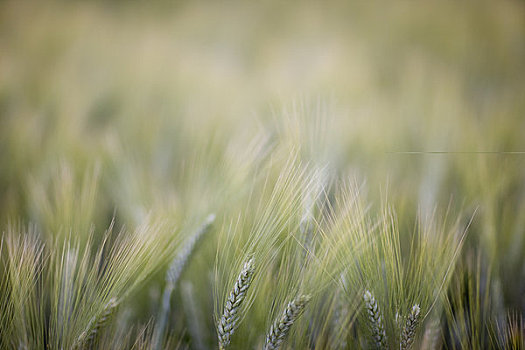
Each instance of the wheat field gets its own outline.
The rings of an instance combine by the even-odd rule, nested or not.
[[[0,1],[0,349],[412,349],[525,349],[525,5],[521,2],[374,2],[108,1],[10,1]]]

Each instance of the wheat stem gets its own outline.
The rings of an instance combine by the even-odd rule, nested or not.
[[[440,329],[441,325],[439,315],[438,317],[436,313],[433,318],[429,321],[426,327],[423,337],[422,344],[421,348],[431,350],[438,349],[440,345]]]
[[[346,332],[346,328],[348,321],[348,316],[349,312],[348,305],[346,301],[342,295],[342,290],[339,290],[335,296],[336,299],[335,304],[334,314],[332,320],[332,327],[334,331],[334,347],[338,349],[347,349]]]
[[[182,301],[184,306],[187,311],[188,316],[188,330],[190,334],[193,347],[198,350],[203,350],[207,349],[206,344],[205,346],[206,340],[205,332],[203,332],[203,328],[200,311],[197,305],[195,298],[195,294],[193,286],[191,282],[183,282],[181,286],[182,297]]]

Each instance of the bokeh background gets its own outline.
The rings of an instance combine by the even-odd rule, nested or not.
[[[222,170],[238,150],[249,150],[254,140],[279,138],[301,145],[303,161],[318,164],[363,183],[373,202],[386,194],[396,209],[402,230],[412,227],[418,213],[444,208],[473,219],[465,250],[485,261],[501,310],[525,310],[525,37],[525,7],[523,2],[355,2],[126,1],[1,1],[0,6],[0,222],[3,228],[14,222],[31,223],[41,230],[56,232],[72,227],[103,230],[112,222],[133,227],[151,212],[184,225],[197,222],[216,204],[210,193],[232,175]]]

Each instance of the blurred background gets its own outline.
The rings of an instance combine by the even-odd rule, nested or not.
[[[521,2],[444,3],[440,2],[386,4],[382,3],[245,2],[113,2],[91,1],[45,2],[5,1],[0,6],[0,148],[3,162],[0,171],[0,221],[11,219],[38,220],[33,200],[35,179],[51,182],[58,164],[66,163],[79,175],[100,162],[102,177],[112,184],[105,209],[110,215],[137,200],[147,209],[155,197],[153,188],[164,195],[175,186],[183,164],[206,156],[217,163],[221,161],[208,150],[223,153],[228,143],[247,144],[261,129],[282,130],[317,143],[311,147],[320,157],[366,181],[374,188],[390,183],[391,196],[427,209],[451,198],[469,203],[497,196],[501,205],[510,205],[523,191],[524,154],[496,153],[525,151],[525,9]],[[395,152],[453,152],[438,154],[410,154]],[[515,206],[516,216],[525,215]]]
[[[262,134],[303,145],[304,161],[329,165],[334,172],[363,181],[372,198],[380,199],[385,192],[397,210],[401,228],[412,228],[418,211],[431,212],[436,208],[450,208],[469,217],[476,211],[465,248],[481,255],[493,274],[501,309],[525,310],[525,131],[525,7],[523,2],[352,2],[130,1],[1,1],[0,8],[0,222],[3,227],[12,222],[32,223],[43,230],[58,231],[68,222],[74,227],[105,229],[114,218],[118,224],[134,226],[150,211],[164,213],[178,222],[197,220],[211,209],[210,188],[229,179],[229,174],[216,175],[230,156],[244,150]]]

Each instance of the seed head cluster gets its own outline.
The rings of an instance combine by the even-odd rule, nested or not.
[[[380,310],[379,306],[376,300],[370,291],[366,290],[364,294],[364,300],[370,328],[375,347],[378,349],[387,349],[387,338],[385,330],[383,323],[383,317]]]
[[[219,321],[217,326],[219,345],[219,349],[225,349],[230,343],[230,339],[237,326],[238,316],[239,311],[246,296],[247,291],[251,284],[254,271],[254,265],[253,258],[251,258],[244,264],[243,268],[236,281],[234,287],[230,293],[225,305],[223,313]]]
[[[418,304],[413,306],[410,314],[408,316],[404,327],[401,334],[400,347],[401,350],[406,350],[410,349],[414,340],[415,336],[416,328],[419,322],[420,308]]]
[[[275,322],[271,327],[269,332],[267,335],[264,350],[275,350],[279,349],[293,324],[301,314],[311,297],[307,295],[303,295],[289,302],[280,319]]]

